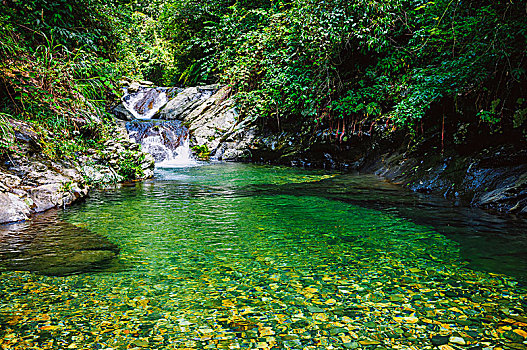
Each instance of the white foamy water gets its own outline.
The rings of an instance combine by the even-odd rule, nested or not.
[[[188,135],[183,143],[172,153],[172,157],[169,157],[165,160],[156,164],[156,167],[161,168],[176,168],[196,166],[200,164],[192,157],[189,144]]]
[[[152,118],[168,101],[167,95],[164,91],[157,93],[153,93],[154,89],[142,89],[135,93],[125,95],[122,101],[124,106],[136,119],[147,120]]]
[[[189,136],[188,129],[179,121],[161,121],[157,120],[141,121],[140,120],[129,122],[126,126],[130,137],[133,141],[142,145],[142,150],[151,154],[154,158],[157,167],[166,168],[174,168],[200,165],[193,157],[190,148]]]

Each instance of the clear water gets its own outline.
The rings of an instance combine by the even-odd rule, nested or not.
[[[490,332],[505,315],[522,316],[527,306],[522,285],[527,271],[525,223],[496,217],[479,211],[455,208],[440,200],[417,196],[372,176],[332,173],[291,168],[236,164],[212,164],[195,167],[157,170],[156,179],[111,190],[95,192],[89,200],[58,214],[57,220],[106,238],[120,247],[120,255],[94,272],[58,277],[26,272],[4,272],[0,274],[0,334],[4,348],[169,349],[235,348],[315,349],[374,348],[379,345],[407,349],[429,346],[431,335],[439,334],[464,337],[471,344],[500,344],[501,340]]]

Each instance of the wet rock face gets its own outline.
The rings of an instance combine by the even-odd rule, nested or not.
[[[527,164],[521,164],[512,167],[486,168],[476,168],[475,172],[482,177],[478,178],[482,179],[476,182],[477,186],[473,200],[474,203],[481,207],[491,208],[512,213],[518,213],[523,215],[527,215]],[[472,176],[472,171],[469,171],[466,182],[470,183]]]
[[[502,148],[492,150],[488,149],[468,156],[461,156],[452,152],[446,155],[411,152],[393,152],[382,155],[374,162],[363,170],[375,173],[418,192],[439,194],[458,203],[514,214],[527,215],[527,160]],[[504,162],[504,159],[511,159],[513,162]]]
[[[59,162],[42,159],[37,156],[29,157],[19,155],[11,157],[11,163],[9,167],[0,172],[0,202],[4,205],[0,205],[0,223],[11,222],[26,220],[31,213],[38,213],[52,208],[65,206],[71,204],[87,195],[88,189],[80,172],[73,163]]]
[[[55,212],[49,212],[35,217],[33,221],[7,225],[0,225],[0,269],[28,271],[57,276],[73,274],[106,267],[115,259],[119,252],[118,247],[103,237],[95,234],[88,230],[59,220]]]
[[[170,120],[176,119],[179,120],[186,120],[186,117],[198,108],[210,98],[218,91],[219,87],[218,85],[210,85],[212,86],[196,87],[192,87],[185,89],[180,92],[173,98],[161,109],[157,118],[161,119]]]
[[[142,149],[153,157],[156,163],[173,160],[178,156],[181,151],[179,148],[186,144],[188,137],[188,128],[182,125],[182,122],[177,120],[169,121],[150,120],[146,121],[135,120],[126,124],[130,139],[137,143],[142,145]]]
[[[133,120],[134,118],[133,114],[129,111],[121,104],[120,104],[116,106],[112,111],[115,117],[120,120],[127,121]]]
[[[133,84],[126,88],[125,89],[125,94],[122,99],[122,104],[117,106],[114,110],[115,116],[119,119],[125,120],[142,119],[149,119],[154,118],[161,108],[162,108],[182,90],[178,88],[154,87],[146,86],[139,84],[136,86]]]
[[[0,192],[0,223],[5,222],[14,222],[23,220],[27,220],[29,215],[31,211],[29,205],[19,197],[12,193],[4,192]]]
[[[251,160],[251,146],[255,137],[255,128],[248,123],[240,122],[238,113],[233,100],[228,98],[230,90],[226,87],[220,88],[214,87],[194,88],[186,89],[173,100],[169,102],[165,108],[160,111],[160,118],[182,120],[188,127],[190,132],[192,145],[206,145],[212,156],[220,160],[233,161],[244,161]]]

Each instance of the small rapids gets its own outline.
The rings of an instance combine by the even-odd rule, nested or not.
[[[133,141],[142,145],[143,151],[151,154],[154,158],[156,163],[156,167],[178,167],[191,166],[198,163],[192,157],[189,144],[189,133],[187,128],[182,125],[181,121],[135,120],[127,123],[126,126],[129,136]]]
[[[125,95],[122,100],[124,107],[137,119],[148,120],[154,117],[159,110],[166,105],[167,102],[178,93],[182,89],[174,88],[157,87],[153,88],[142,87],[134,93],[126,91]]]

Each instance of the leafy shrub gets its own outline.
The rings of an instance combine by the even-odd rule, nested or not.
[[[215,77],[231,86],[246,118],[258,118],[281,125],[295,125],[299,122],[327,127],[341,120],[340,124],[363,124],[383,120],[397,127],[416,128],[423,118],[434,114],[436,110],[477,124],[482,120],[511,126],[517,99],[525,96],[526,62],[525,51],[527,22],[524,5],[521,1],[456,2],[449,0],[430,2],[420,0],[360,1],[259,1],[249,5],[243,2],[229,3],[219,0],[206,3],[174,0],[162,11],[165,34],[174,46],[177,59],[185,69],[180,81],[189,84],[208,81]],[[492,113],[492,103],[499,99],[500,103]],[[479,109],[490,113],[478,114]]]
[[[192,147],[193,152],[197,155],[198,159],[203,160],[208,160],[210,156],[210,151],[207,145],[205,144],[203,145],[196,145]]]
[[[11,125],[8,120],[11,116],[0,112],[0,154],[11,147],[14,143],[14,132]]]
[[[122,176],[127,180],[133,180],[142,178],[144,176],[144,172],[140,165],[140,164],[144,159],[144,154],[141,155],[142,158],[137,161],[138,157],[137,152],[127,150],[120,154],[119,160],[117,164],[119,168],[118,173]]]
[[[95,0],[81,1],[26,1],[14,0],[0,4],[0,29],[1,50],[0,65],[0,109],[13,117],[33,124],[40,133],[45,155],[52,157],[72,156],[96,145],[96,141],[107,137],[106,109],[121,93],[116,84],[126,71],[116,59],[114,48],[119,44],[120,27],[112,28],[111,24],[118,23],[111,15],[108,5]]]

